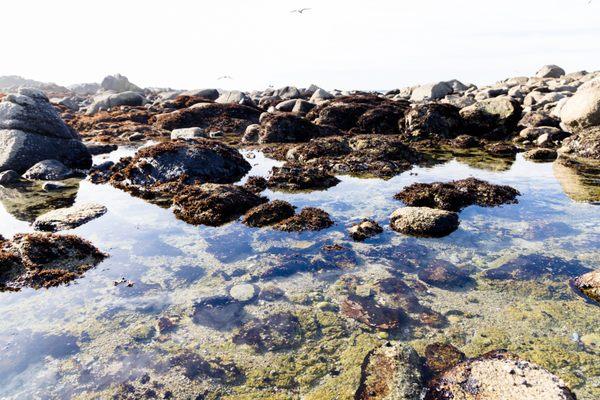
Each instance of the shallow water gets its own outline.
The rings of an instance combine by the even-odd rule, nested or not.
[[[390,338],[409,342],[419,351],[434,341],[449,341],[471,356],[504,347],[558,374],[573,388],[579,399],[600,399],[600,308],[576,294],[569,286],[569,277],[582,269],[600,266],[600,208],[589,202],[597,191],[550,163],[531,163],[518,156],[514,163],[461,157],[430,168],[416,168],[388,180],[341,176],[342,183],[328,190],[302,193],[263,192],[268,198],[287,200],[297,207],[314,206],[329,211],[336,225],[321,232],[291,233],[249,228],[236,221],[218,228],[192,226],[176,219],[171,211],[151,204],[112,187],[81,181],[56,204],[98,202],[107,206],[109,213],[72,231],[92,242],[111,256],[71,285],[47,289],[0,293],[0,398],[106,398],[118,393],[126,398],[140,398],[147,389],[162,395],[169,392],[176,398],[304,398],[308,399],[351,398],[360,374],[360,363],[369,350]],[[470,207],[461,212],[461,228],[443,239],[415,239],[389,230],[389,215],[402,204],[392,198],[403,187],[414,182],[447,181],[472,176],[520,190],[519,204],[492,208]],[[417,322],[383,333],[341,315],[338,307],[344,284],[341,275],[357,275],[367,287],[378,279],[399,275],[408,284],[421,305],[442,315],[444,323],[433,326]],[[421,284],[415,274],[422,263],[432,259],[444,259],[469,272],[474,281],[464,287],[447,290]],[[29,223],[41,210],[14,196],[0,196],[0,234],[9,237],[15,233],[32,231]],[[206,323],[205,297],[226,294],[231,285],[251,281],[262,294],[238,308],[223,308],[208,317],[219,322]],[[531,267],[527,280],[484,279],[484,271],[504,265],[519,256]],[[350,241],[345,228],[365,217],[376,219],[385,229],[383,234],[359,244]],[[234,339],[242,324],[255,319],[266,321],[262,339],[275,350],[249,346]],[[245,152],[254,168],[248,175],[266,175],[272,166],[280,164],[257,153]],[[561,258],[551,267],[540,268],[537,255]],[[321,248],[336,242],[347,248],[337,257]],[[292,312],[293,320],[275,323],[268,317]],[[156,327],[162,317],[176,325],[170,331]],[[133,149],[121,149],[110,156],[111,160],[131,153]],[[322,260],[321,269],[305,267],[314,259]],[[270,267],[283,264],[291,267],[275,274]],[[133,281],[133,287],[113,284],[123,278]]]

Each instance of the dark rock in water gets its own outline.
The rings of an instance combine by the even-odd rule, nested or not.
[[[243,303],[236,300],[229,296],[221,295],[217,295],[203,298],[197,301],[194,305],[191,317],[193,322],[199,325],[202,325],[221,330],[229,330],[234,326],[239,325],[243,312]]]
[[[234,220],[252,208],[268,201],[266,198],[257,195],[240,186],[230,185],[208,184],[187,186],[173,198],[174,214],[179,218],[190,224],[201,225],[218,226]]]
[[[439,343],[435,343],[426,346],[425,350],[426,368],[432,373],[437,374],[455,366],[466,359],[465,354],[451,344]]]
[[[421,183],[417,183],[407,186],[400,192],[393,197],[402,201],[406,204],[413,207],[429,207],[452,211],[459,211],[471,205],[478,205],[482,207],[492,207],[504,204],[513,204],[517,203],[516,197],[521,194],[515,189],[504,185],[496,185],[474,178],[467,178],[467,179],[452,181],[447,183],[436,182],[427,184]]]
[[[71,128],[65,124],[54,107],[49,102],[47,97],[43,92],[33,89],[20,89],[18,94],[12,94],[5,97],[0,103],[0,167],[0,171],[12,169],[19,173],[24,172],[37,162],[50,159],[55,159],[72,168],[88,169],[92,164],[91,155],[81,141],[79,135]]]
[[[393,400],[419,400],[422,391],[423,383],[420,358],[412,347],[399,343],[394,345],[388,342],[381,347],[371,351],[362,363],[360,383],[354,396],[354,400],[381,400],[386,399]]]
[[[16,234],[11,241],[0,241],[0,289],[19,289],[23,287],[46,288],[63,284],[80,277],[88,270],[94,267],[108,256],[101,252],[89,242],[73,235],[37,234]]]
[[[439,259],[434,259],[424,268],[419,270],[417,274],[420,280],[433,286],[446,289],[453,289],[463,287],[473,283],[475,281],[470,278],[468,272],[458,268],[450,262]]]
[[[249,125],[258,123],[258,119],[260,114],[259,110],[248,106],[237,104],[199,103],[191,107],[166,114],[156,116],[155,126],[160,129],[171,131],[175,129],[197,127],[204,129],[206,131],[221,131],[227,133],[243,134]]]
[[[551,161],[555,160],[558,156],[557,152],[553,149],[543,148],[535,148],[524,153],[523,155],[526,159],[534,161]]]
[[[37,163],[28,169],[23,175],[24,178],[31,180],[63,180],[73,176],[74,172],[59,161],[55,160],[45,160]]]
[[[330,227],[334,224],[328,213],[320,209],[312,207],[305,207],[297,215],[282,221],[274,226],[274,228],[283,231],[291,232],[295,231],[298,232],[310,230],[315,231],[322,230]]]
[[[286,166],[280,167],[273,167],[271,174],[268,180],[268,187],[272,189],[277,189],[290,191],[311,190],[322,190],[327,189],[338,184],[340,180],[322,168],[309,168],[298,166]]]
[[[13,184],[19,181],[20,180],[20,176],[16,171],[12,170],[6,170],[8,171],[0,172],[0,185],[8,185]]]
[[[426,261],[430,255],[430,249],[425,246],[410,241],[406,241],[397,245],[389,246],[383,246],[371,247],[366,255],[369,257],[376,258],[382,260],[388,260],[395,270],[399,272],[413,272],[417,266],[422,265],[424,261]]]
[[[588,297],[600,303],[600,270],[594,270],[594,271],[586,273],[578,277],[574,281],[574,285],[583,293]]]
[[[240,379],[242,374],[235,364],[226,362],[220,359],[210,360],[204,358],[198,354],[185,349],[181,354],[171,358],[169,362],[170,368],[183,368],[183,376],[191,380],[203,380],[210,379],[225,383],[233,383]]]
[[[518,102],[507,97],[496,97],[481,101],[460,110],[460,114],[463,118],[465,122],[465,132],[477,136],[483,136],[492,139],[498,139],[503,137],[508,134],[512,133],[516,130],[518,122],[521,117],[522,109]]]
[[[449,104],[441,103],[426,103],[414,105],[406,114],[404,122],[406,136],[412,139],[447,138],[453,138],[460,134],[462,129],[463,123],[459,108]]]
[[[499,399],[558,400],[576,400],[575,396],[561,379],[540,367],[532,363],[520,359],[516,356],[503,351],[494,351],[476,358],[468,359],[450,369],[443,372],[429,382],[424,400],[457,399]]]
[[[265,190],[267,187],[267,181],[264,177],[256,176],[249,176],[245,184],[243,186],[248,190],[256,194],[258,194]]]
[[[351,268],[357,265],[359,261],[355,252],[349,247],[343,246],[339,244],[334,244],[332,245],[326,245],[322,247],[318,258],[313,260],[313,263],[321,270],[332,269]]]
[[[517,149],[514,145],[507,143],[503,143],[493,143],[485,146],[485,151],[495,156],[502,157],[514,157],[517,153]]]
[[[375,221],[370,219],[363,219],[362,221],[354,225],[347,230],[354,241],[361,241],[365,240],[370,237],[374,236],[383,232],[383,228]]]
[[[244,216],[242,222],[247,225],[254,227],[262,227],[275,224],[293,216],[296,208],[286,201],[279,200],[275,200],[255,207],[248,211]]]
[[[303,340],[302,333],[302,329],[298,318],[294,315],[288,312],[281,312],[270,316],[261,320],[252,320],[242,326],[238,332],[234,335],[232,340],[234,344],[240,345],[244,344],[252,347],[256,350],[261,352],[266,351],[279,351],[299,346]]]
[[[459,220],[458,213],[426,207],[405,207],[395,210],[390,217],[390,224],[393,230],[402,233],[415,236],[430,237],[440,237],[447,236],[458,228],[459,224]]]
[[[332,127],[344,131],[350,131],[354,133],[385,134],[401,134],[399,121],[403,119],[406,111],[409,107],[409,103],[405,101],[394,101],[374,95],[359,95],[357,96],[344,96],[321,104],[314,108],[307,114],[307,118],[318,125]]]
[[[371,297],[362,297],[355,294],[350,294],[347,298],[342,301],[340,307],[341,313],[345,316],[351,318],[371,327],[383,330],[390,330],[395,329],[406,323],[409,319],[405,312],[399,308],[392,308],[379,304]]]
[[[551,257],[535,254],[529,255],[521,255],[505,263],[497,268],[486,270],[483,277],[494,280],[536,280],[542,278],[554,278],[575,277],[591,270],[584,266],[577,260],[567,260],[557,257]]]
[[[113,144],[109,144],[92,142],[86,142],[88,143],[84,143],[91,155],[98,155],[110,153],[118,149],[118,146]]]
[[[334,137],[329,137],[313,139],[308,143],[299,145],[294,147],[288,151],[286,157],[288,160],[292,160],[300,162],[304,162],[322,157],[338,157],[350,154],[352,150],[346,138],[336,136]]]
[[[476,137],[469,135],[460,135],[455,138],[449,143],[451,147],[461,149],[466,149],[478,147],[481,145],[480,141]]]
[[[285,143],[306,142],[313,138],[324,136],[331,133],[326,130],[299,116],[288,113],[268,113],[261,121],[258,139],[258,143]]]
[[[238,180],[252,168],[237,150],[218,142],[206,139],[199,139],[195,141],[169,142],[161,143],[140,149],[132,159],[123,159],[111,169],[113,173],[111,180],[115,182],[126,181],[125,185],[145,187],[183,179],[187,183],[197,182],[224,183],[231,183]]]

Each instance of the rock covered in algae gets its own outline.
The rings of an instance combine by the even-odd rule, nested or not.
[[[363,362],[359,387],[354,397],[355,400],[419,400],[422,389],[422,374],[419,356],[411,347],[400,343],[394,344],[388,343],[370,352]]]
[[[429,385],[425,400],[459,399],[466,400],[496,400],[517,399],[540,400],[575,400],[575,396],[561,379],[540,367],[530,362],[521,360],[517,357],[509,353],[501,351],[494,351],[477,358],[467,360],[444,372],[432,380]]]
[[[17,290],[23,287],[46,288],[69,282],[82,276],[85,272],[98,264],[107,256],[89,242],[74,235],[64,235],[35,233],[36,234],[16,234],[12,240],[0,240],[0,289]]]
[[[596,270],[584,274],[576,278],[574,281],[575,286],[583,293],[590,298],[600,303],[600,270]]]
[[[272,225],[282,221],[293,216],[296,208],[286,201],[278,200],[274,200],[253,208],[246,213],[241,221],[245,224],[252,227],[260,227]]]
[[[348,231],[353,240],[358,241],[363,241],[370,237],[374,236],[383,232],[383,228],[375,221],[370,219],[363,219],[363,220],[355,224],[348,229]]]
[[[469,178],[445,183],[440,182],[428,183],[416,183],[408,186],[395,195],[395,198],[402,201],[409,206],[420,207],[429,207],[451,211],[459,211],[471,205],[478,205],[484,207],[489,207],[498,206],[504,204],[512,204],[517,203],[516,197],[521,194],[517,190],[509,186],[503,185],[496,185],[474,178]]]
[[[274,226],[278,230],[290,232],[294,231],[298,232],[310,230],[315,231],[322,230],[330,227],[334,224],[328,213],[320,209],[312,207],[305,207],[297,214],[281,222]]]

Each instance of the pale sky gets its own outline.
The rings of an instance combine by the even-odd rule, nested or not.
[[[83,82],[98,82],[107,74],[121,73],[140,86],[185,88],[222,87],[253,89],[287,85],[306,86],[313,83],[328,89],[387,89],[453,78],[478,84],[489,84],[509,76],[532,75],[544,64],[556,63],[568,71],[600,69],[600,1],[576,0],[362,0],[92,0],[11,0],[1,2],[0,17],[3,39],[0,45],[0,75],[14,75],[66,85]],[[302,15],[292,14],[290,10],[305,7],[313,8]],[[231,75],[233,81],[216,80],[221,75]]]

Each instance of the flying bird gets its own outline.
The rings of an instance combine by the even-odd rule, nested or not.
[[[222,76],[221,76],[217,79],[220,80],[227,79],[231,80],[234,79],[230,76],[226,75]]]
[[[301,9],[296,9],[289,12],[292,13],[302,14],[306,11],[311,10],[311,8],[299,8]]]

